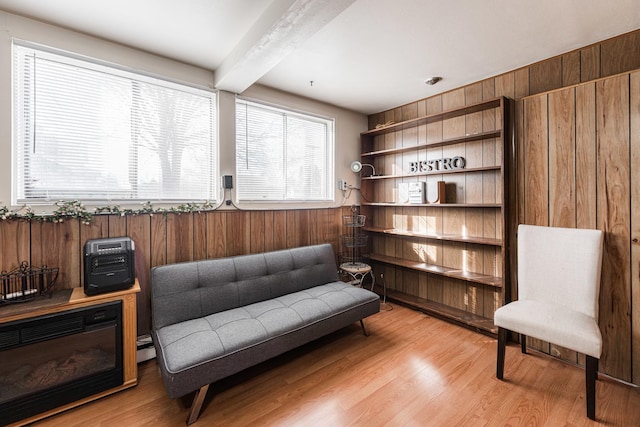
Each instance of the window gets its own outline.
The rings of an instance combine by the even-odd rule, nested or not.
[[[333,201],[333,192],[334,124],[332,120],[285,110],[244,100],[236,99],[236,157],[237,195],[239,201]]]
[[[104,201],[155,201],[170,202],[215,200],[217,195],[216,130],[216,93],[128,71],[108,65],[22,43],[14,43],[13,67],[14,77],[14,198],[17,203],[48,203],[61,200]]]

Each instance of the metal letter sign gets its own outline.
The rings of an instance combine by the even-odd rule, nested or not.
[[[460,156],[458,156],[451,158],[447,158],[432,160],[425,160],[413,162],[409,162],[409,171],[412,173],[419,173],[426,172],[450,170],[463,169],[465,166],[466,162],[464,158]]]

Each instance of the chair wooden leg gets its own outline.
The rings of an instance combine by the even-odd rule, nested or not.
[[[598,367],[599,360],[597,358],[586,355],[586,395],[587,413],[587,417],[592,420],[595,420],[596,392],[596,382]]]
[[[523,334],[520,334],[521,350],[522,353],[525,354],[527,353],[527,336]]]
[[[369,334],[366,329],[363,320],[360,320],[360,322],[362,329],[363,333],[365,336],[369,336]]]
[[[196,392],[187,421],[187,425],[190,425],[197,421],[206,395],[209,387],[209,383],[201,388]]]
[[[498,339],[497,358],[496,375],[498,379],[502,380],[504,372],[505,352],[507,334],[507,330],[499,327],[498,330]]]

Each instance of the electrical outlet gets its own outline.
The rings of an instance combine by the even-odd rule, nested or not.
[[[348,185],[346,181],[342,179],[340,179],[338,183],[338,188],[343,191],[348,189]]]

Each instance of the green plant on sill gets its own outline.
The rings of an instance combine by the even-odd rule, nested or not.
[[[150,202],[145,202],[140,209],[122,208],[118,205],[99,207],[95,208],[94,213],[89,212],[86,208],[80,201],[75,200],[73,201],[60,201],[55,203],[56,209],[50,214],[36,214],[30,206],[24,206],[18,210],[12,211],[6,206],[0,207],[0,220],[20,220],[59,223],[67,219],[79,219],[81,223],[87,225],[91,223],[94,215],[107,214],[114,214],[122,216],[131,215],[147,214],[151,216],[158,214],[166,215],[170,213],[180,214],[185,213],[198,213],[217,209],[215,205],[209,201],[200,204],[196,203],[191,203],[181,204],[175,207],[165,208],[154,208]]]

